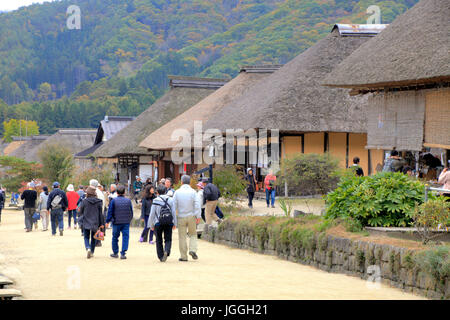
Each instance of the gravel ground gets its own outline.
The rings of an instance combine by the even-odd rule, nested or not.
[[[0,227],[0,272],[16,280],[15,287],[23,292],[25,299],[213,299],[217,300],[240,299],[422,299],[420,297],[404,293],[397,289],[384,286],[373,288],[367,287],[367,282],[357,278],[339,274],[331,274],[314,268],[243,250],[231,248],[199,240],[198,261],[179,262],[177,230],[174,234],[172,254],[164,265],[157,259],[154,245],[138,242],[141,229],[132,228],[130,236],[130,246],[127,260],[110,259],[111,247],[111,233],[109,229],[103,247],[97,248],[94,258],[87,260],[80,230],[65,230],[63,237],[58,236],[52,237],[50,231],[42,232],[40,225],[38,230],[28,233],[23,230],[23,211],[4,210]]]

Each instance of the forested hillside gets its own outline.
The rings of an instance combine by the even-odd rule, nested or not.
[[[352,23],[365,23],[368,16],[366,9],[374,3],[381,8],[382,23],[390,23],[398,15],[415,4],[417,0],[376,1],[371,0],[145,0],[64,0],[56,2],[34,5],[12,12],[0,14],[0,100],[0,121],[23,118],[37,121],[41,133],[50,133],[61,127],[92,127],[105,115],[137,115],[150,105],[167,88],[167,75],[172,74],[230,78],[237,74],[239,64],[285,63],[323,37],[335,22]],[[81,30],[70,30],[66,27],[67,7],[74,4],[81,8]]]

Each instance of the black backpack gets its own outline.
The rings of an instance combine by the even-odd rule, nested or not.
[[[164,205],[161,205],[157,203],[153,203],[153,204],[161,206],[160,214],[158,220],[159,220],[159,224],[163,226],[171,225],[173,224],[173,220],[172,211],[170,206],[168,203],[168,199],[166,199],[160,198],[164,201]]]

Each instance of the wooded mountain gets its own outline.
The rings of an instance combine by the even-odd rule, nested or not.
[[[378,1],[374,0],[89,0],[63,0],[55,2],[34,5],[0,15],[0,100],[0,122],[12,118],[26,118],[37,121],[41,133],[50,133],[59,127],[92,127],[105,115],[137,115],[150,105],[167,88],[167,75],[171,74],[231,78],[237,74],[239,65],[272,63],[283,64],[302,52],[329,32],[333,23],[364,23],[369,16],[365,10],[371,5],[379,5],[382,23],[390,23],[397,16],[415,4],[417,0]],[[66,25],[67,9],[71,5],[77,5],[81,10],[81,30],[69,30]]]

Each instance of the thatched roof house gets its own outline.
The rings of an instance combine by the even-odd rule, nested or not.
[[[386,87],[420,86],[445,81],[450,81],[450,35],[449,30],[450,2],[439,0],[423,0],[400,16],[379,35],[359,48],[333,70],[334,71],[323,80],[327,86],[350,88],[361,91],[382,89]]]
[[[37,160],[33,155],[32,150],[38,147],[39,145],[50,137],[50,135],[39,135],[35,136],[21,137],[21,140],[25,142],[19,146],[19,147],[9,154],[11,156],[18,157],[16,158],[21,158],[27,161],[37,161]]]
[[[97,132],[95,129],[59,129],[57,132],[46,139],[41,143],[32,149],[27,153],[27,158],[31,161],[39,162],[39,151],[46,146],[50,145],[57,144],[61,145],[69,149],[74,155],[79,152],[93,144],[95,136]]]
[[[226,80],[218,79],[200,78],[176,76],[169,76],[170,82],[170,88],[168,92],[143,112],[133,121],[92,154],[96,157],[110,158],[122,155],[145,155],[149,152],[144,148],[139,147],[139,143],[155,130],[174,118],[213,92],[222,85],[226,83]]]
[[[179,142],[170,138],[176,129],[181,129],[187,130],[192,136],[194,133],[194,122],[198,121],[201,123],[205,123],[225,106],[237,98],[246,93],[251,86],[275,71],[281,67],[277,65],[269,65],[265,66],[251,66],[241,67],[239,75],[217,90],[187,110],[152,133],[143,140],[138,146],[153,150],[172,150]]]
[[[115,163],[117,171],[117,177],[119,181],[132,183],[136,175],[140,175],[144,179],[148,177],[153,177],[153,161],[158,158],[155,154],[150,152],[145,148],[139,147],[139,143],[155,130],[185,111],[226,83],[226,80],[220,79],[203,78],[179,76],[169,76],[170,82],[170,89],[160,98],[134,120],[95,151],[92,156],[96,157],[99,163],[108,161]]]
[[[368,148],[381,149],[389,149],[421,151],[423,147],[450,149],[450,19],[450,2],[438,0],[423,0],[398,18],[377,37],[364,44],[338,66],[322,83],[334,87],[352,88],[352,94],[373,92],[369,98],[368,129]]]
[[[335,25],[330,34],[310,48],[296,57],[277,71],[256,84],[238,99],[223,108],[205,124],[205,129],[217,128],[225,132],[226,129],[278,129],[282,138],[282,156],[295,152],[322,152],[326,151],[335,152],[342,158],[343,165],[348,165],[348,159],[355,155],[359,155],[362,163],[366,162],[366,169],[369,156],[364,148],[365,143],[366,121],[365,115],[367,103],[367,97],[350,97],[345,89],[332,89],[321,87],[324,77],[357,48],[379,32],[385,26],[378,26],[368,33],[363,31],[369,29],[357,26]],[[355,29],[353,33],[342,32],[342,30]]]

